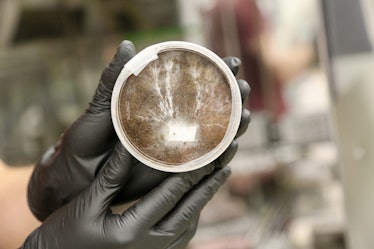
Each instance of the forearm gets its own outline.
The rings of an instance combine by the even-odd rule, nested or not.
[[[299,74],[299,73],[310,65],[315,58],[314,48],[312,43],[302,42],[296,43],[292,46],[282,46],[278,44],[277,40],[270,34],[265,32],[265,33],[261,35],[260,40],[261,55],[264,62],[267,67],[273,71],[282,82],[287,82]]]
[[[28,181],[33,168],[32,166],[17,167],[15,168],[9,167],[0,161],[0,218],[2,229],[0,229],[0,249],[18,248],[22,244],[24,240],[39,224],[39,223],[30,211],[28,207],[26,193]]]

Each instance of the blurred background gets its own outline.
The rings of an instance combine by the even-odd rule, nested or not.
[[[189,245],[189,249],[374,249],[374,240],[370,233],[374,229],[373,202],[371,198],[374,160],[369,153],[372,139],[371,128],[374,116],[372,55],[374,4],[373,0],[302,0],[93,0],[0,0],[0,158],[13,167],[34,163],[49,146],[55,143],[65,128],[85,110],[96,88],[102,70],[112,57],[119,43],[124,39],[133,41],[138,51],[147,46],[161,41],[180,40],[194,42],[209,48],[221,56],[238,56],[243,62],[238,76],[248,81],[252,89],[246,105],[252,112],[252,121],[246,134],[239,138],[239,152],[231,163],[232,175],[227,183],[202,212],[199,228],[196,235]]]

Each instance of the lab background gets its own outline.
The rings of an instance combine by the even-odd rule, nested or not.
[[[374,179],[373,160],[370,152],[374,139],[371,131],[374,115],[373,54],[372,56],[374,5],[372,0],[351,1],[347,0],[302,0],[125,0],[1,0],[0,8],[0,159],[13,168],[33,164],[49,146],[55,143],[64,129],[84,111],[96,88],[101,72],[114,53],[121,40],[126,39],[133,41],[138,51],[157,42],[179,40],[194,42],[209,48],[222,57],[237,56],[243,61],[238,77],[249,81],[252,90],[245,105],[251,110],[252,120],[246,134],[239,138],[239,151],[231,163],[232,174],[227,183],[203,210],[197,232],[187,249],[370,249],[374,247],[374,239],[370,233],[374,227],[374,203],[371,199]],[[15,214],[13,222],[20,222]]]

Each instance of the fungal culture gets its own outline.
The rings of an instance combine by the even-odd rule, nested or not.
[[[205,166],[221,155],[235,137],[241,119],[241,96],[235,77],[222,59],[206,48],[192,43],[182,42],[164,42],[148,47],[139,53],[125,65],[115,84],[112,97],[112,120],[119,139],[130,153],[141,162],[155,169],[171,172],[180,172],[193,170]]]

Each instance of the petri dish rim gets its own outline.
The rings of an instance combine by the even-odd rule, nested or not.
[[[111,104],[111,110],[113,125],[118,136],[121,142],[130,153],[137,159],[144,164],[154,169],[169,172],[184,172],[194,170],[202,167],[212,162],[216,159],[228,148],[235,136],[240,124],[242,105],[240,91],[235,77],[229,68],[220,57],[208,49],[202,46],[193,43],[180,41],[170,41],[156,44],[148,47],[141,51],[136,55],[124,66],[117,79],[113,89]],[[185,163],[179,164],[174,166],[149,157],[142,152],[128,139],[124,130],[121,124],[119,108],[119,99],[123,85],[125,84],[128,77],[133,74],[136,76],[152,61],[158,59],[157,54],[171,50],[180,50],[192,52],[206,58],[221,70],[225,76],[230,89],[232,102],[230,120],[225,135],[219,144],[211,151],[200,157]]]

